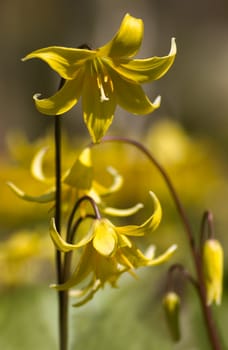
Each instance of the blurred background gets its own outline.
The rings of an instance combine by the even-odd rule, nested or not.
[[[92,0],[75,1],[45,0],[36,1],[28,0],[0,0],[0,39],[1,45],[0,68],[0,103],[1,109],[0,144],[0,189],[1,193],[0,214],[0,348],[7,350],[54,349],[56,345],[56,295],[48,286],[55,278],[53,262],[53,247],[47,234],[49,207],[26,203],[16,198],[5,185],[6,180],[11,180],[29,193],[37,193],[46,187],[32,179],[29,171],[30,161],[38,147],[49,144],[53,122],[52,118],[42,116],[35,110],[32,94],[39,92],[47,96],[56,91],[60,78],[38,59],[22,63],[20,59],[33,50],[52,45],[76,47],[85,42],[96,49],[112,38],[126,12],[143,19],[145,27],[144,41],[137,57],[162,56],[169,52],[171,37],[176,37],[178,53],[174,66],[163,79],[144,87],[150,97],[162,96],[162,104],[159,110],[150,116],[138,117],[119,109],[108,134],[135,137],[149,147],[169,173],[188,213],[197,237],[203,211],[210,208],[214,213],[217,238],[222,242],[226,257],[228,250],[227,228],[228,224],[227,208],[228,188],[227,178],[228,122],[228,4],[226,0],[194,0],[190,1],[176,0]],[[97,148],[94,154],[97,170],[111,164],[125,176],[124,188],[108,204],[124,207],[142,201],[149,213],[148,190],[152,189],[162,202],[164,217],[158,231],[149,240],[157,245],[160,252],[174,242],[180,246],[178,252],[169,264],[140,272],[138,282],[129,277],[121,279],[119,290],[112,290],[108,287],[97,295],[92,302],[78,310],[72,310],[71,337],[72,349],[78,348],[122,350],[161,349],[209,350],[197,299],[193,289],[181,279],[177,283],[182,298],[181,324],[182,336],[180,343],[172,345],[162,312],[161,301],[165,286],[166,272],[170,263],[182,262],[192,269],[183,229],[165,184],[150,163],[137,151],[125,146],[104,145]],[[64,118],[64,127],[68,140],[68,151],[76,155],[89,140],[88,134],[81,117],[80,105],[72,109]],[[213,309],[225,345],[228,341],[226,330],[228,300],[227,263],[225,269],[223,305]],[[136,222],[144,219],[137,214]],[[120,153],[123,160],[120,165]]]

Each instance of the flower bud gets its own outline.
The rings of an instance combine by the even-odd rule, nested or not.
[[[205,241],[203,248],[203,256],[202,254],[203,266],[204,280],[206,289],[207,297],[207,304],[210,305],[214,302],[218,305],[221,303],[222,293],[223,271],[223,249],[221,245],[217,240],[213,239],[209,239]]]
[[[180,299],[178,295],[174,292],[169,292],[164,296],[163,301],[163,305],[165,313],[166,319],[171,334],[172,340],[177,343],[180,339],[180,332],[179,319]]]

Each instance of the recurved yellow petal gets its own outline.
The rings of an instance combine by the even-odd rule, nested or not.
[[[146,95],[143,89],[138,82],[131,81],[126,79],[114,71],[110,71],[113,81],[115,88],[115,92],[117,100],[117,104],[118,104],[124,109],[134,114],[141,115],[152,113],[156,109],[160,107],[161,98],[159,95],[152,103]]]
[[[136,225],[130,225],[119,227],[115,227],[116,231],[121,234],[133,236],[142,236],[156,229],[159,224],[161,220],[162,215],[162,211],[160,203],[158,199],[152,191],[149,192],[153,200],[154,204],[154,211],[150,218],[148,219],[142,224],[138,226]]]
[[[176,53],[176,47],[175,38],[172,38],[170,51],[168,55],[163,57],[157,57],[155,56],[150,58],[144,59],[136,59],[128,61],[126,64],[115,65],[109,62],[110,66],[119,74],[128,79],[140,83],[146,83],[155,80],[159,79],[166,74],[172,65],[175,59]]]
[[[91,261],[93,253],[91,245],[87,245],[84,250],[80,259],[80,260],[71,276],[70,277],[65,283],[59,284],[53,284],[49,287],[55,288],[57,290],[67,290],[75,286],[81,282],[89,276],[92,271],[93,273],[93,266],[91,265]]]
[[[157,257],[152,259],[152,260],[147,263],[147,266],[155,266],[165,262],[169,259],[170,259],[173,254],[176,250],[177,248],[177,244],[176,246],[175,244],[170,247],[162,254]]]
[[[61,237],[56,228],[55,221],[53,217],[50,223],[49,232],[52,240],[54,244],[57,249],[63,252],[67,252],[72,251],[81,247],[85,245],[91,241],[94,236],[94,231],[91,229],[87,230],[85,234],[80,237],[80,241],[79,239],[76,244],[72,244],[67,242]]]
[[[102,285],[98,279],[95,283],[94,282],[91,288],[90,286],[90,291],[86,296],[85,298],[76,303],[71,306],[75,307],[78,307],[83,305],[93,298],[94,294],[102,287]]]
[[[42,114],[49,115],[60,115],[65,113],[71,109],[78,101],[81,95],[82,90],[83,74],[81,70],[75,79],[66,81],[61,89],[55,94],[49,98],[40,99],[40,94],[35,94],[33,97],[37,108]]]
[[[110,175],[112,175],[113,181],[110,187],[105,187],[99,183],[95,181],[93,181],[93,187],[96,192],[100,194],[98,195],[104,196],[109,195],[119,190],[121,187],[123,183],[123,177],[119,174],[117,170],[110,166],[106,168],[108,169],[107,170]]]
[[[142,253],[142,251],[135,246],[130,247],[125,247],[121,250],[123,250],[123,254],[127,259],[127,261],[131,263],[132,268],[136,268],[146,266],[153,266],[161,264],[168,260],[173,254],[177,247],[176,245],[172,245],[172,246],[168,248],[165,252],[156,258],[154,258],[152,253],[151,258],[146,255]]]
[[[31,165],[31,172],[34,178],[42,182],[47,183],[54,183],[54,177],[48,177],[44,174],[43,167],[44,156],[45,156],[48,150],[48,148],[47,147],[43,147],[37,152],[33,158]]]
[[[134,206],[130,208],[122,209],[115,208],[109,207],[104,207],[102,211],[106,214],[112,216],[124,217],[129,216],[136,214],[139,210],[143,208],[143,204],[139,203]]]
[[[41,49],[32,52],[23,58],[22,61],[25,61],[34,58],[38,58],[44,61],[55,71],[63,78],[68,80],[73,79],[76,77],[77,72],[86,60],[96,55],[96,51],[89,50],[85,49],[69,48],[56,46],[52,46]]]
[[[27,201],[41,203],[47,203],[53,201],[55,198],[55,190],[51,190],[41,195],[37,196],[32,196],[27,194],[16,186],[16,185],[11,182],[8,182],[7,184],[16,195],[22,199]]]
[[[143,20],[133,17],[129,14],[126,14],[123,19],[121,23],[120,27],[118,31],[112,40],[102,47],[98,49],[98,54],[101,56],[107,56],[118,59],[124,57],[131,57],[135,55],[138,51],[141,45],[144,29]]]

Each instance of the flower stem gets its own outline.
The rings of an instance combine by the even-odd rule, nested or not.
[[[55,116],[54,129],[55,155],[55,185],[56,189],[55,200],[55,219],[56,227],[59,233],[61,233],[61,116]],[[58,291],[58,312],[59,346],[59,350],[67,350],[68,342],[68,295],[67,291]],[[56,265],[57,283],[60,284],[64,282],[64,277],[62,265],[62,258],[60,250],[56,250]],[[61,80],[59,88],[60,89],[63,83]]]
[[[167,292],[173,289],[173,275],[175,271],[177,271],[187,280],[194,286],[197,291],[198,291],[199,285],[198,287],[198,283],[188,271],[189,270],[186,270],[182,264],[176,263],[178,264],[171,265],[171,266],[168,271],[168,275]]]
[[[207,305],[206,294],[201,261],[201,257],[196,246],[192,229],[188,218],[178,195],[173,185],[171,180],[163,167],[145,146],[138,142],[134,140],[122,137],[107,137],[102,140],[102,142],[119,142],[131,145],[135,147],[141,151],[154,165],[162,176],[170,192],[175,204],[181,220],[185,229],[186,234],[188,239],[197,277],[198,285],[198,294],[205,323],[209,340],[211,345],[211,349],[216,350],[222,350],[222,346],[219,337],[217,329],[214,321],[211,308]]]
[[[61,233],[61,117],[56,115],[55,120],[55,175],[56,187],[55,210],[55,221],[57,230]],[[67,350],[68,336],[68,293],[65,291],[58,291],[58,309],[59,339],[59,350]],[[57,283],[59,284],[63,283],[62,258],[60,251],[56,250],[56,263]]]

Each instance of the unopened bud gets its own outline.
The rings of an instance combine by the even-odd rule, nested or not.
[[[221,245],[217,240],[213,239],[209,239],[205,241],[203,248],[203,253],[202,258],[203,266],[204,280],[206,289],[207,297],[207,304],[210,305],[214,302],[218,305],[221,303],[222,294],[223,274],[223,249]]]
[[[163,305],[165,313],[166,319],[171,334],[172,340],[177,343],[180,339],[180,334],[179,317],[180,303],[180,299],[178,295],[174,292],[169,292],[164,296],[163,301]]]

